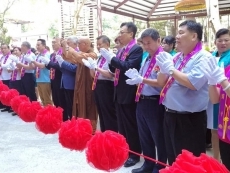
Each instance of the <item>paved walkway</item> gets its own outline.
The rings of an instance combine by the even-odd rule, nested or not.
[[[5,113],[0,112],[0,173],[102,173],[104,172],[93,168],[86,162],[85,152],[80,153],[80,152],[71,151],[62,147],[59,143],[57,134],[53,135],[45,135],[39,132],[35,127],[34,123],[26,123],[21,120],[18,116],[11,116],[11,114]],[[134,167],[128,168],[122,168],[115,172],[117,173],[130,173],[132,169],[136,167],[140,167],[143,162],[143,160]]]

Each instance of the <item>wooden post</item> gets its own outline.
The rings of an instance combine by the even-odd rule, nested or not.
[[[98,36],[102,35],[102,20],[101,5],[101,0],[97,0],[97,18],[98,32]]]

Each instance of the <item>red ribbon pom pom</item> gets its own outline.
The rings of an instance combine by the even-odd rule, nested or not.
[[[35,120],[37,129],[45,134],[53,134],[57,132],[60,129],[62,121],[62,114],[63,110],[59,107],[57,108],[53,106],[49,105],[44,108],[38,111],[37,115]]]
[[[2,91],[6,91],[10,89],[9,88],[8,86],[4,84],[0,84],[0,94]]]
[[[18,108],[18,114],[21,119],[26,122],[34,122],[37,114],[40,109],[42,109],[42,108],[39,102],[35,101],[34,102],[30,103],[32,102],[25,102],[21,103],[19,107]]]
[[[93,131],[92,126],[90,120],[81,118],[74,119],[76,118],[74,116],[71,121],[69,120],[65,122],[63,122],[59,131],[59,141],[63,147],[70,148],[68,149],[74,150],[81,151],[85,149],[87,142],[91,139]]]
[[[89,164],[100,170],[108,171],[108,172],[117,170],[118,169],[122,166],[127,159],[128,158],[128,154],[129,148],[125,138],[121,135],[115,132],[111,131],[105,131],[104,133],[98,132],[95,134],[87,144],[86,153],[87,160]]]
[[[1,92],[1,100],[2,104],[7,106],[11,106],[11,104],[10,103],[13,98],[19,95],[19,92],[18,91],[14,89],[9,89],[11,90]]]
[[[18,107],[19,107],[21,103],[26,102],[30,102],[29,98],[27,96],[23,95],[20,95],[15,97],[11,100],[10,105],[11,103],[11,108],[12,108],[14,112],[18,114]]]

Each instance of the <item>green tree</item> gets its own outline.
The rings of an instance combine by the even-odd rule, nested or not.
[[[3,11],[0,11],[0,41],[1,45],[3,43],[9,44],[11,40],[11,37],[7,35],[8,30],[7,29],[4,25],[5,23],[5,17],[7,13],[9,10],[17,0],[6,0],[5,3],[6,1],[5,5],[2,1],[1,4],[2,8],[3,6]]]
[[[52,23],[51,22],[49,29],[48,28],[49,34],[49,36],[52,38],[58,36],[58,34],[59,34],[57,21],[56,21]]]

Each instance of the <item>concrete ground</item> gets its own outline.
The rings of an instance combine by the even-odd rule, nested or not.
[[[85,152],[80,153],[80,152],[71,151],[62,147],[59,143],[57,134],[53,135],[46,135],[38,131],[35,127],[34,123],[26,123],[21,120],[18,116],[13,116],[8,113],[4,113],[0,112],[0,173],[102,173],[104,172],[91,167],[86,161]],[[122,167],[115,173],[130,173],[133,168],[139,167],[143,164],[143,160],[135,166],[130,168],[126,168]]]
[[[38,131],[35,127],[34,123],[26,123],[21,120],[18,116],[13,116],[8,113],[4,113],[0,112],[0,173],[100,173],[104,172],[91,167],[86,161],[85,152],[79,152],[71,151],[62,147],[59,143],[57,134],[53,135],[46,135]],[[115,173],[130,173],[132,169],[136,168],[141,166],[143,162],[143,158],[139,163],[133,167],[129,168],[121,168]],[[211,150],[207,152],[211,155]]]

